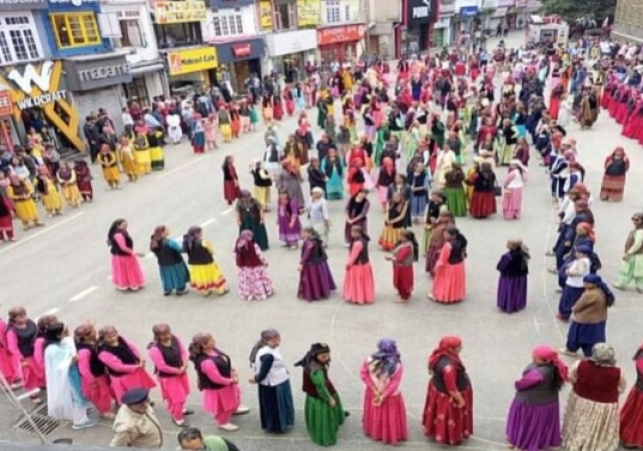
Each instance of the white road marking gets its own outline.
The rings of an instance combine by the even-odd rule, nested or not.
[[[540,335],[541,331],[540,327],[541,325],[538,321],[536,317],[534,317],[534,327],[535,327],[538,334]]]
[[[150,258],[154,257],[154,253],[150,252],[151,253],[148,253],[142,258],[147,259],[152,259]]]
[[[76,219],[84,214],[82,212],[67,218],[51,226],[44,228],[37,232],[25,237],[6,247],[0,249],[0,254],[5,253],[42,235],[52,231]]]
[[[23,393],[15,397],[19,401],[21,401],[30,397],[33,395],[36,395],[40,393],[40,389],[35,389],[31,391]]]
[[[234,207],[231,207],[221,212],[220,215],[226,215],[234,211]]]
[[[57,314],[60,310],[59,308],[53,308],[49,310],[48,310],[37,317],[35,320],[37,322],[39,318],[48,315],[53,315]]]
[[[202,228],[204,228],[212,224],[217,221],[217,218],[211,218],[200,224],[201,229]]]
[[[165,172],[164,172],[156,177],[156,180],[160,180],[181,170],[200,162],[203,162],[205,158],[209,158],[209,156],[204,157],[196,159],[184,164]]]
[[[97,290],[98,290],[98,286],[92,286],[77,294],[70,299],[69,298],[69,302],[77,302]]]

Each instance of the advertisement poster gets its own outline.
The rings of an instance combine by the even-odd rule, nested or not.
[[[273,19],[272,4],[270,0],[261,0],[259,4],[260,18],[260,26],[262,31],[273,30]]]
[[[299,27],[317,26],[321,24],[321,0],[297,0],[297,9],[298,23]]]

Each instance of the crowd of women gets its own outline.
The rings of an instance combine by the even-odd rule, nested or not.
[[[265,154],[251,165],[254,192],[242,188],[233,155],[226,157],[222,167],[224,200],[233,205],[240,234],[233,247],[237,269],[237,293],[243,300],[264,300],[275,294],[266,256],[269,249],[267,219],[274,206],[279,239],[285,247],[300,250],[298,297],[310,301],[329,298],[336,287],[325,250],[331,244],[329,202],[345,200],[344,239],[348,251],[341,297],[350,303],[369,304],[375,301],[375,285],[370,257],[371,192],[385,215],[377,243],[392,263],[393,284],[402,303],[410,301],[415,287],[414,264],[422,257],[425,271],[433,280],[427,298],[440,303],[461,302],[466,296],[467,239],[455,225],[465,215],[478,220],[496,214],[499,199],[505,220],[520,220],[531,141],[547,171],[549,192],[561,218],[557,240],[550,253],[560,289],[558,319],[569,323],[566,346],[560,353],[575,357],[580,349],[585,356],[569,370],[554,349],[543,345],[533,350],[532,361],[515,384],[516,396],[510,408],[506,436],[512,447],[530,451],[563,445],[570,450],[615,450],[619,442],[643,448],[643,350],[635,353],[638,381],[618,416],[618,398],[626,385],[606,336],[608,309],[615,304],[615,295],[599,274],[602,265],[596,250],[595,220],[591,207],[594,200],[585,183],[585,169],[579,161],[576,141],[568,135],[556,101],[569,95],[579,99],[570,107],[582,128],[594,126],[602,100],[592,78],[579,79],[584,63],[571,57],[572,50],[559,48],[552,57],[540,49],[512,51],[498,48],[490,61],[485,50],[462,59],[457,53],[400,62],[396,70],[381,62],[368,68],[354,86],[347,86],[344,71],[328,87],[323,84],[310,93],[323,136],[315,143],[307,111],[299,111],[296,130],[283,144],[266,110]],[[205,409],[224,430],[236,430],[231,416],[248,411],[240,403],[239,376],[210,334],[197,334],[186,348],[166,325],[156,325],[149,351],[168,410],[177,425],[184,425],[188,359],[194,362]],[[98,331],[86,324],[75,331],[81,390],[83,377],[92,382],[81,392],[101,414],[110,415],[112,394],[117,403],[125,389],[154,387],[138,349],[109,326]],[[425,434],[441,444],[458,445],[473,434],[472,387],[460,355],[462,343],[458,337],[444,337],[429,358],[430,379],[423,419]],[[199,227],[190,227],[180,244],[171,238],[168,228],[160,225],[152,233],[149,248],[157,258],[164,294],[186,295],[189,287],[205,295],[227,293],[229,283],[214,259],[214,249]],[[407,439],[406,413],[399,385],[404,370],[395,340],[383,339],[363,364],[360,375],[366,386],[363,425],[366,435],[388,444]],[[61,344],[66,333],[56,318],[29,322],[23,309],[11,309],[2,364],[7,379],[33,389],[45,386],[47,343]],[[262,430],[284,432],[295,424],[287,369],[279,350],[280,336],[275,330],[266,330],[250,355],[255,372],[249,383],[258,383]],[[329,346],[317,342],[297,365],[303,366],[307,430],[319,445],[333,445],[346,415],[337,392],[328,376]],[[498,263],[497,308],[512,314],[526,308],[530,253],[522,240],[510,240]],[[137,291],[146,283],[125,219],[113,222],[107,238],[112,256],[112,280],[118,289]],[[616,287],[643,290],[643,213],[635,213]],[[607,159],[599,199],[616,202],[622,200],[629,163],[624,149],[619,146]],[[567,381],[572,386],[561,428],[559,418],[559,391]],[[95,422],[86,410],[72,419],[78,427]],[[88,356],[96,367],[81,364],[81,350],[89,348]],[[473,163],[465,172],[469,151],[474,152]],[[545,85],[550,84],[552,96],[545,102]],[[278,200],[271,202],[272,189],[277,188]],[[341,115],[333,111],[339,97]],[[498,176],[500,166],[507,168],[504,177]],[[310,189],[303,189],[305,171]],[[419,240],[412,228],[424,232]],[[496,73],[504,75],[498,87]]]

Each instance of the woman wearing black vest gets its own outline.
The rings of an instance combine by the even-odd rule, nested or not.
[[[638,448],[643,449],[643,343],[637,350],[633,359],[635,363],[637,378],[620,412],[620,433],[621,443],[628,448]]]
[[[122,219],[117,219],[111,226],[108,232],[107,241],[112,256],[111,263],[112,282],[118,290],[125,291],[129,290],[133,291],[137,291],[145,286],[145,279],[138,258],[141,254],[136,253],[133,247],[134,243],[131,237],[127,231],[128,224],[126,220]]]
[[[472,408],[473,394],[472,387],[466,370],[460,358],[460,353],[462,349],[462,340],[455,336],[446,336],[441,338],[438,347],[434,350],[429,358],[428,368],[431,375],[424,409],[423,422],[425,435],[441,445],[449,445],[456,446],[460,445],[473,434],[473,412]]]
[[[370,238],[361,226],[353,226],[351,229],[351,242],[349,247],[350,251],[346,267],[343,290],[343,299],[348,302],[360,304],[370,304],[374,302],[375,294],[374,278],[369,256],[368,245]]]
[[[129,390],[139,388],[150,389],[156,386],[154,381],[145,369],[145,361],[140,359],[140,353],[138,349],[134,344],[120,336],[114,326],[105,326],[99,330],[97,345],[98,358],[104,365],[110,380],[110,384],[116,400],[120,405],[122,396]]]
[[[78,366],[81,382],[81,387],[83,394],[96,408],[103,418],[110,419],[114,419],[115,415],[111,412],[112,396],[110,389],[110,384],[105,365],[99,360],[96,346],[97,338],[97,332],[94,326],[88,323],[77,327],[74,331],[74,342],[77,350],[78,360]]]
[[[211,334],[203,333],[198,333],[193,338],[189,348],[189,359],[194,363],[194,367],[197,374],[199,390],[203,392],[203,407],[206,412],[210,413],[220,429],[227,431],[236,431],[239,427],[231,422],[232,416],[248,413],[249,409],[241,404],[241,393],[238,383],[238,376],[236,370],[232,367],[230,357],[216,348],[216,342]]]
[[[226,280],[220,268],[214,259],[214,249],[211,243],[203,239],[202,228],[197,226],[192,226],[184,236],[182,246],[183,251],[187,254],[190,276],[190,283],[193,288],[205,296],[209,296],[214,289],[219,295],[225,295],[229,291],[227,285]]]
[[[180,427],[189,427],[183,416],[193,413],[186,410],[185,406],[190,386],[187,374],[188,352],[180,339],[174,335],[167,324],[158,324],[152,327],[153,340],[148,346],[149,356],[155,366],[155,371],[167,409],[176,425]]]
[[[169,295],[174,291],[177,296],[183,295],[188,293],[187,285],[190,278],[190,274],[182,256],[182,249],[178,242],[170,238],[170,230],[165,226],[158,226],[151,237],[150,250],[157,258],[165,297]]]

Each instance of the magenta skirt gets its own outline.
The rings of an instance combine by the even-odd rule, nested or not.
[[[143,274],[137,257],[134,255],[120,256],[122,255],[112,255],[111,267],[112,271],[112,282],[117,288],[122,290],[131,289],[138,289],[144,287],[145,283],[145,279]]]

